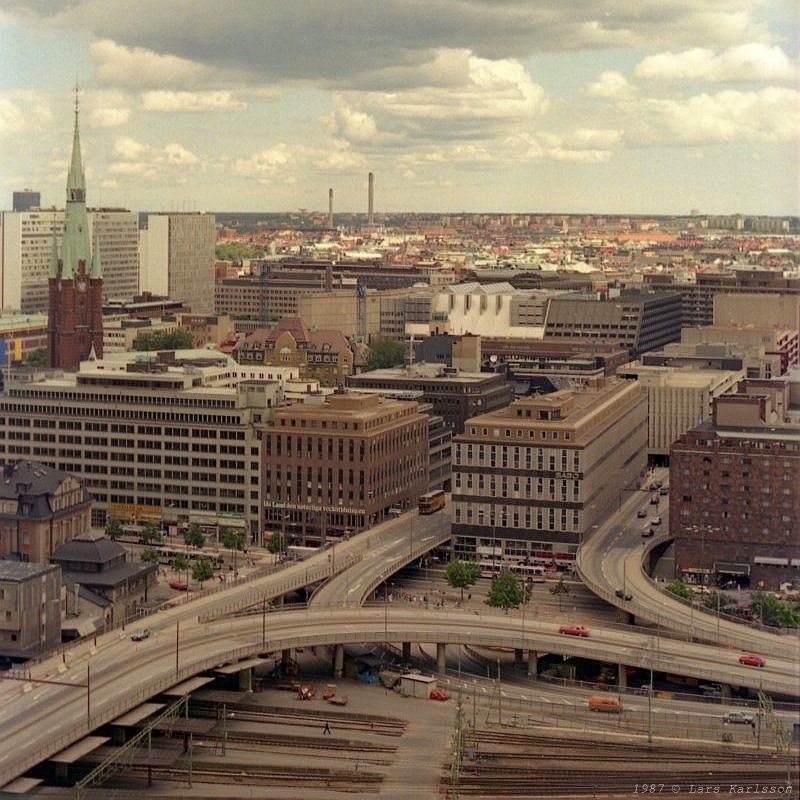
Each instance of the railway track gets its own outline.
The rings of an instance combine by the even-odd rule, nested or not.
[[[760,795],[786,796],[786,785],[797,785],[797,759],[788,765],[785,756],[776,759],[773,749],[761,751],[683,745],[655,746],[569,739],[485,729],[465,734],[457,791],[459,797],[484,798],[569,798],[585,796],[611,798],[653,793],[665,793],[671,797],[688,798],[704,793],[729,793],[732,786],[758,785],[762,790]],[[443,772],[442,791],[452,788],[449,763]]]
[[[402,736],[408,725],[407,721],[392,717],[351,713],[334,710],[331,706],[290,708],[277,706],[265,706],[249,703],[239,703],[228,708],[228,713],[235,713],[237,720],[303,727],[322,725],[327,721],[338,731],[344,730],[368,732],[375,735],[397,737]],[[220,704],[209,701],[191,701],[190,712],[194,716],[206,718],[220,718]]]

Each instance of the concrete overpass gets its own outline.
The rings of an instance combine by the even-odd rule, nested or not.
[[[647,503],[649,492],[636,492],[628,498],[621,508],[581,545],[576,562],[577,574],[592,592],[637,620],[671,630],[688,639],[715,643],[721,646],[754,652],[771,657],[791,657],[797,664],[800,659],[800,642],[797,631],[787,631],[783,634],[763,630],[697,609],[669,595],[650,578],[643,566],[653,549],[669,541],[669,535],[664,533],[642,543],[642,521],[636,517],[637,510]],[[628,601],[616,596],[616,590],[623,587],[633,597]],[[661,515],[666,518],[667,509],[661,508]]]
[[[150,639],[135,644],[119,630],[78,646],[65,664],[60,658],[47,659],[31,670],[31,681],[3,681],[0,687],[4,746],[0,755],[0,786],[84,736],[160,692],[197,673],[257,655],[300,646],[329,646],[337,649],[348,643],[387,641],[436,643],[440,660],[448,644],[511,648],[523,652],[548,652],[568,656],[580,656],[682,674],[784,694],[798,695],[797,664],[787,659],[771,659],[763,670],[739,665],[736,652],[726,653],[713,646],[694,644],[628,631],[595,631],[586,639],[558,634],[558,625],[499,614],[481,617],[456,611],[391,608],[388,604],[381,608],[310,610],[255,614],[205,623],[195,620],[157,621]],[[37,683],[38,678],[59,683]]]
[[[278,572],[208,594],[142,621],[154,631],[151,639],[134,644],[123,630],[110,631],[94,640],[83,641],[30,665],[29,680],[0,680],[0,714],[4,747],[0,755],[0,786],[102,725],[164,690],[197,673],[256,655],[301,646],[329,646],[334,648],[334,667],[345,644],[382,641],[435,643],[441,669],[448,644],[512,648],[520,655],[529,654],[529,671],[534,672],[536,653],[557,653],[670,672],[792,696],[800,695],[800,669],[789,639],[764,669],[740,666],[737,652],[707,645],[678,641],[633,629],[593,629],[588,639],[558,634],[558,624],[525,619],[524,610],[513,615],[399,608],[360,608],[361,599],[398,568],[450,536],[449,513],[441,512],[426,518],[399,517]],[[335,584],[346,587],[344,604],[334,587],[334,603],[327,607],[320,592],[308,610],[267,613],[267,600],[341,574]],[[236,618],[222,616],[249,609],[257,612]]]

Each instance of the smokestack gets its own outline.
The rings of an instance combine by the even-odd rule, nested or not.
[[[332,229],[334,227],[333,216],[333,188],[329,188],[329,199],[328,222],[328,228]]]
[[[368,216],[367,225],[371,227],[374,223],[373,218],[374,183],[374,176],[372,172],[369,172],[368,181]]]

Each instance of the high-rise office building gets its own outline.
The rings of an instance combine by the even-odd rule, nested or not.
[[[148,215],[147,226],[140,234],[140,291],[181,300],[197,314],[214,314],[214,307],[216,226],[214,215],[202,213],[163,213]]]
[[[47,311],[48,306],[48,279],[53,236],[60,248],[65,218],[64,209],[34,209],[20,212],[0,212],[0,309],[31,314]],[[105,299],[130,299],[138,293],[138,221],[136,213],[125,209],[89,209],[87,215],[90,241],[96,241],[100,252],[103,268],[103,294]]]
[[[18,212],[27,211],[40,206],[41,200],[40,193],[29,189],[19,191],[13,191],[12,206],[13,211]]]
[[[644,390],[634,383],[614,380],[603,386],[521,398],[507,407],[466,420],[464,432],[453,439],[453,547],[458,558],[482,562],[483,569],[496,571],[513,565],[558,564],[565,566],[573,561],[580,541],[622,504],[625,491],[637,489],[646,464],[647,424],[647,400]]]

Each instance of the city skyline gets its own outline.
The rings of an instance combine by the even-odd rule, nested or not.
[[[797,16],[788,0],[687,1],[591,4],[576,8],[554,8],[540,2],[341,2],[333,5],[309,0],[289,7],[243,0],[220,9],[208,2],[156,4],[145,0],[134,19],[118,3],[87,0],[70,3],[20,1],[0,12],[0,205],[10,207],[11,192],[28,187],[41,192],[44,207],[62,203],[76,80],[80,88],[81,125],[89,205],[168,210],[253,211],[327,210],[328,188],[334,188],[334,212],[367,212],[367,172],[375,172],[375,211],[570,212],[666,214],[723,213],[790,215],[800,214],[800,106]]]

